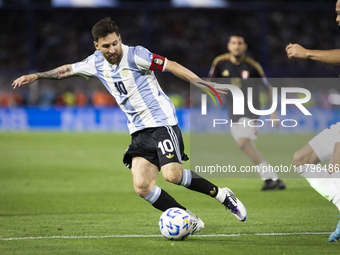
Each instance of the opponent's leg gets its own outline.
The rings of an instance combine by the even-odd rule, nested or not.
[[[329,162],[329,167],[328,171],[330,172],[331,176],[331,177],[336,176],[333,178],[331,178],[334,184],[335,184],[339,191],[340,191],[340,180],[339,176],[340,172],[339,173],[340,161],[340,142],[335,143],[335,144],[333,153]],[[330,242],[334,241],[338,241],[340,238],[340,218],[336,228],[336,230],[330,235],[329,240]],[[338,201],[337,201],[336,205],[340,212],[340,200]]]
[[[256,147],[254,142],[257,138],[257,128],[244,124],[251,120],[247,117],[243,117],[238,120],[238,124],[243,123],[243,125],[232,125],[230,129],[232,135],[238,146],[251,160],[256,167],[259,174],[264,183],[262,190],[270,190],[285,189],[285,184],[280,180],[278,176],[269,165]]]
[[[339,190],[333,181],[333,180],[327,170],[323,170],[323,167],[320,165],[316,165],[320,160],[316,153],[311,146],[312,145],[307,144],[302,148],[295,153],[293,157],[293,165],[295,165],[298,173],[305,178],[316,191],[328,200],[335,204],[340,211],[340,194]]]
[[[324,130],[316,136],[306,145],[294,154],[293,160],[293,164],[296,165],[296,170],[309,181],[312,187],[316,190],[324,197],[336,205],[339,211],[340,209],[340,191],[338,183],[337,173],[328,174],[331,172],[331,165],[333,166],[340,163],[340,122],[337,123],[329,128]],[[336,241],[340,236],[340,223],[339,223],[334,233],[329,237],[329,241]],[[325,170],[321,165],[315,165],[316,164],[321,161],[321,162],[329,160],[329,168]],[[312,171],[318,166],[320,171]]]
[[[256,147],[254,141],[248,138],[239,137],[237,141],[237,144],[240,149],[248,156],[255,165],[258,165],[264,161],[264,159],[263,157]]]
[[[280,179],[279,181],[279,176],[274,172],[272,166],[269,165],[264,158],[260,152],[257,148],[253,140],[249,139],[250,138],[239,137],[237,141],[237,144],[240,149],[246,154],[257,167],[260,177],[264,182],[264,186],[263,184],[262,190],[280,190],[285,189],[285,184]]]
[[[329,161],[329,166],[330,166],[328,170],[330,174],[337,174],[335,173],[340,172],[340,142],[336,142],[334,146],[333,154],[332,155]]]

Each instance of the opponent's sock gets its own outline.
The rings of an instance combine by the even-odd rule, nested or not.
[[[279,176],[273,171],[273,167],[269,165],[266,161],[261,162],[258,166],[256,166],[261,179],[264,181],[268,179],[273,179],[271,180],[275,181],[279,179]]]
[[[187,169],[183,169],[183,176],[181,181],[179,185],[183,186],[191,190],[199,192],[208,195],[212,197],[216,197],[218,191],[218,187],[207,180],[203,178],[194,172],[192,171]]]
[[[340,193],[340,172],[338,171],[336,172],[335,172],[331,174],[330,173],[331,179],[339,191]],[[333,202],[337,207],[339,210],[340,213],[340,199],[336,202],[335,203],[333,199]]]
[[[337,177],[338,173],[334,173],[330,175],[333,182],[338,189],[340,193],[340,179],[338,175]],[[340,172],[339,173],[340,175]]]
[[[185,210],[187,209],[181,205],[171,196],[165,191],[157,186],[156,184],[155,186],[151,192],[143,199],[149,202],[149,203],[157,209],[164,211],[170,208],[175,207],[181,208]]]
[[[296,167],[296,171],[302,176],[306,178],[306,179],[315,190],[325,198],[335,204],[339,210],[340,212],[340,192],[328,172],[329,171],[319,170],[323,168],[322,167],[321,165],[315,165],[315,168],[312,168],[311,165],[301,165],[303,166]]]

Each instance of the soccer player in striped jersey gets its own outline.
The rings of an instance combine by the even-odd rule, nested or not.
[[[38,79],[62,79],[78,75],[86,78],[97,77],[103,84],[115,99],[128,118],[127,124],[132,138],[131,143],[125,153],[123,159],[124,164],[131,169],[135,192],[159,210],[164,211],[172,207],[177,207],[187,210],[184,206],[178,203],[172,196],[156,185],[156,178],[160,170],[167,181],[207,195],[215,198],[221,203],[241,221],[245,221],[247,216],[245,207],[235,196],[229,188],[220,188],[193,172],[182,167],[182,162],[188,159],[185,153],[181,132],[177,124],[176,112],[173,104],[160,87],[153,71],[170,72],[189,83],[191,78],[204,82],[199,77],[186,68],[177,63],[166,58],[152,53],[142,46],[131,47],[123,44],[115,22],[108,18],[103,18],[92,29],[96,51],[83,61],[72,64],[68,64],[46,72],[24,75],[14,81],[12,85],[15,88],[31,83]],[[200,218],[188,211],[193,222],[192,233],[201,231],[204,227],[204,223]],[[219,93],[224,94],[226,91],[216,89]]]
[[[230,36],[227,46],[229,52],[216,57],[213,61],[209,74],[209,78],[224,78],[228,80],[227,83],[234,85],[240,88],[245,96],[248,94],[247,87],[253,87],[253,104],[255,109],[260,109],[259,91],[261,86],[267,92],[269,105],[271,105],[271,95],[272,87],[269,83],[260,64],[245,54],[247,49],[247,45],[243,36],[238,34],[234,34]],[[262,169],[272,168],[267,162],[257,148],[254,142],[257,138],[257,128],[247,124],[250,119],[258,119],[259,116],[252,113],[249,109],[245,101],[244,107],[245,111],[245,115],[233,115],[233,98],[231,94],[227,94],[227,107],[230,119],[232,120],[233,124],[230,128],[232,135],[238,146],[251,160],[257,167],[259,175],[264,182],[261,190],[274,190],[285,189],[285,184],[274,171],[262,171]],[[277,119],[276,113],[272,113],[271,119]]]
[[[340,214],[340,130],[340,122],[338,122],[329,128],[324,130],[316,136],[294,154],[293,159],[293,163],[296,167],[297,172],[305,178],[316,191],[336,206]],[[286,48],[288,58],[310,59],[334,65],[340,65],[340,49],[324,50],[314,50],[306,49],[298,44],[289,44]],[[332,242],[340,240],[340,218],[336,229],[330,236],[328,241]],[[335,8],[337,16],[336,17],[336,21],[340,27],[340,0],[338,0]],[[329,160],[328,170],[317,163]]]

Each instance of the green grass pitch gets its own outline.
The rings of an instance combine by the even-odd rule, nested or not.
[[[335,228],[338,221],[336,207],[314,191],[303,178],[283,178],[287,185],[287,191],[260,192],[262,181],[258,178],[209,179],[218,186],[231,188],[247,207],[248,219],[242,223],[213,199],[166,182],[159,176],[157,183],[193,212],[199,215],[205,223],[205,230],[198,235],[192,236],[185,241],[169,241],[159,235],[158,220],[161,213],[139,197],[134,193],[130,171],[122,164],[122,155],[130,141],[129,134],[101,133],[49,133],[31,132],[27,133],[0,133],[0,254],[171,254],[337,254],[340,248],[339,243],[328,243],[328,236]],[[268,161],[274,164],[290,164],[293,153],[308,141],[313,135],[289,135],[268,134],[261,135],[256,143]],[[225,147],[225,152],[233,155],[230,159],[232,164],[250,164],[230,137],[230,145]],[[186,133],[184,138],[189,153],[190,137]],[[185,167],[189,168],[190,164],[185,162]]]

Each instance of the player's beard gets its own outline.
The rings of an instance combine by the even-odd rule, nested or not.
[[[111,54],[106,56],[106,60],[111,64],[114,65],[119,63],[121,59],[121,55],[117,53],[118,54]]]

